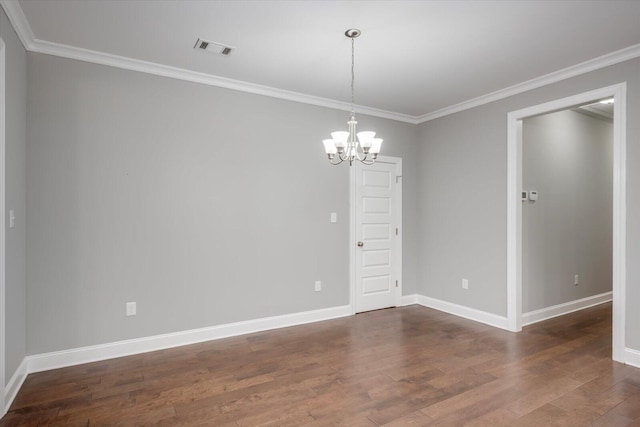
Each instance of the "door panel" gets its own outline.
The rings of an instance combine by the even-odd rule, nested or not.
[[[355,213],[356,242],[362,242],[356,248],[355,264],[356,274],[356,312],[366,311],[396,306],[396,277],[395,254],[397,242],[396,231],[397,215],[396,208],[396,164],[378,161],[373,165],[366,166],[359,163],[355,165],[356,208]]]

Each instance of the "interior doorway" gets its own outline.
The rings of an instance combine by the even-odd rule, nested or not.
[[[398,306],[402,293],[402,254],[401,229],[402,207],[402,162],[400,158],[382,156],[372,165],[366,165],[356,162],[352,168],[351,181],[352,198],[351,207],[351,246],[352,294],[351,303],[353,313]]]
[[[508,326],[510,330],[518,332],[522,330],[523,321],[522,316],[522,281],[523,277],[522,260],[522,233],[523,159],[522,121],[527,118],[555,112],[609,98],[614,99],[613,136],[613,167],[612,268],[613,322],[613,360],[625,363],[625,292],[626,278],[625,274],[626,254],[626,134],[626,82],[515,111],[508,113],[507,210],[507,298]]]
[[[589,104],[523,119],[522,269],[523,281],[522,288],[523,326],[610,301],[612,296],[613,118],[613,98],[607,98]]]

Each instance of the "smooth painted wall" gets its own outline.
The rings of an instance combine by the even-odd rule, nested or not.
[[[611,121],[592,117],[573,110],[565,110],[523,120],[523,189],[538,191],[538,200],[522,203],[522,304],[524,313],[612,291],[613,126]],[[579,275],[579,285],[574,285],[574,274]]]
[[[26,109],[27,87],[27,62],[26,53],[17,35],[2,8],[0,8],[0,36],[5,44],[5,69],[6,73],[5,88],[6,92],[5,107],[6,126],[5,133],[6,152],[5,167],[5,197],[6,219],[5,230],[6,234],[5,309],[5,357],[5,384],[10,381],[26,354],[26,277],[25,256],[26,208],[25,198],[26,178]],[[9,210],[14,210],[16,218],[15,226],[9,229]]]
[[[636,119],[640,114],[640,59],[634,59],[461,112],[420,124],[418,193],[420,226],[419,233],[418,293],[506,317],[506,231],[507,113],[527,107],[627,81],[627,241],[626,343],[629,348],[640,349],[640,310],[635,309],[640,297],[640,220],[640,121]],[[469,278],[469,289],[464,291],[461,287],[461,278]]]
[[[349,113],[40,54],[29,53],[27,220],[28,310],[27,320],[28,354],[34,354],[290,313],[347,305],[349,301],[349,166],[332,166],[327,162],[321,142],[333,130],[346,129]],[[404,294],[415,294],[417,217],[416,186],[417,126],[358,115],[360,130],[373,129],[385,140],[382,154],[403,158],[404,226]],[[125,317],[125,302],[137,301],[137,317]],[[322,280],[322,292],[314,292],[314,280]],[[330,212],[338,213],[338,224],[330,224]]]

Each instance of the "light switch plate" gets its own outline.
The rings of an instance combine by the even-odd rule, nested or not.
[[[127,302],[126,305],[126,316],[135,316],[136,314],[136,302]]]

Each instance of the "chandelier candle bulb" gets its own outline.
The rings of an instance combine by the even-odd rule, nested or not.
[[[351,110],[348,123],[347,121],[349,131],[339,131],[331,133],[332,139],[323,140],[325,151],[331,164],[336,165],[348,160],[350,167],[355,159],[366,165],[370,165],[374,163],[380,151],[381,145],[383,140],[379,138],[374,138],[376,133],[372,131],[357,132],[357,123],[354,110],[355,104],[354,88],[355,74],[354,70],[355,56],[354,39],[361,35],[361,31],[357,29],[350,29],[345,32],[345,36],[351,39],[352,54],[351,59]]]

